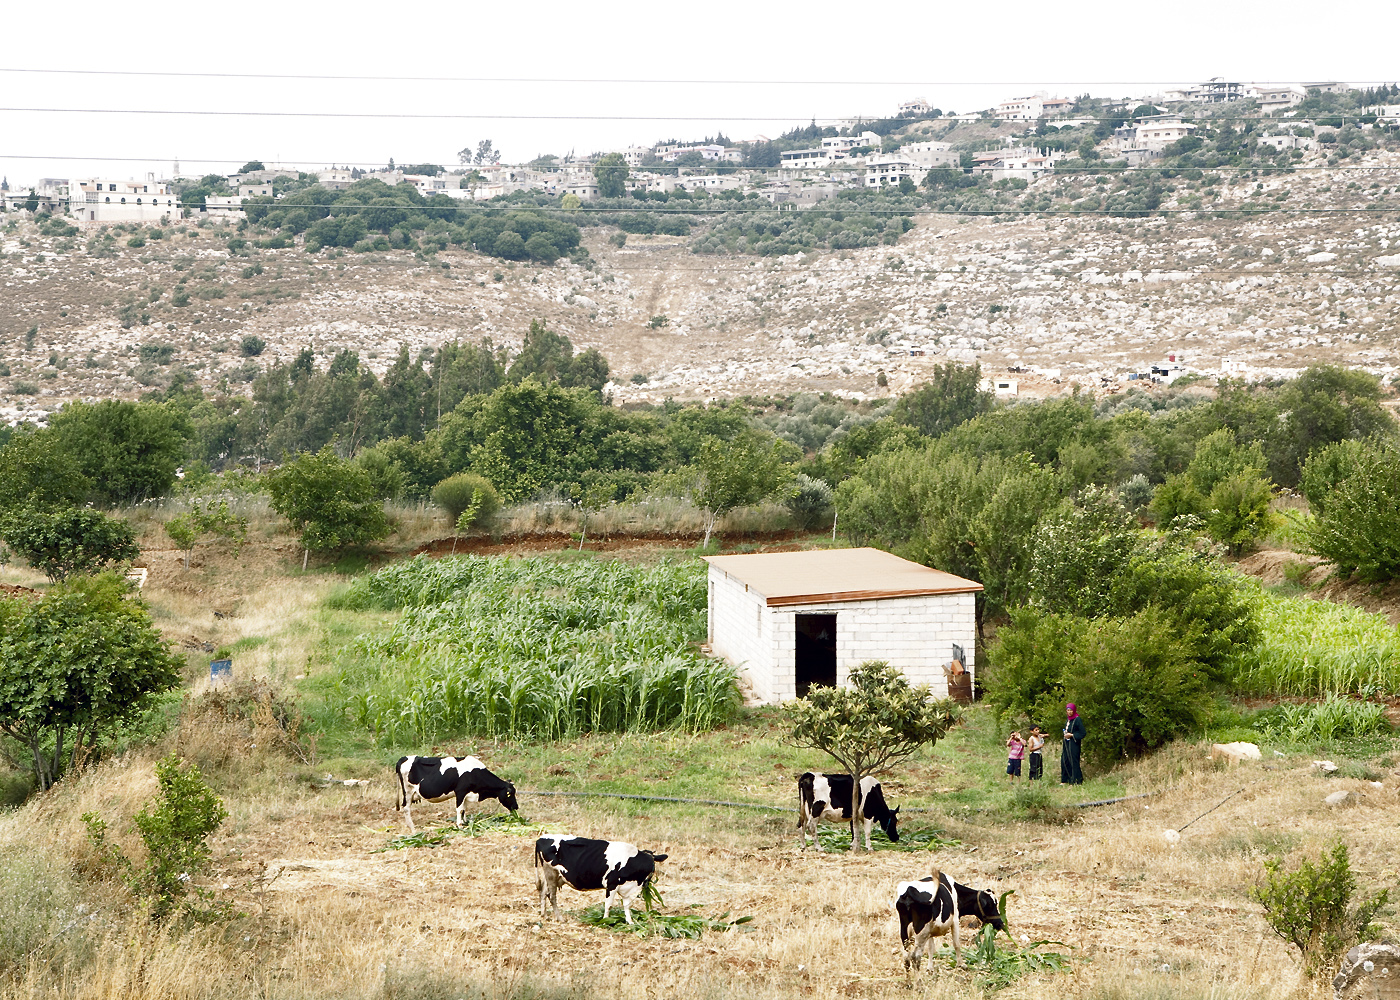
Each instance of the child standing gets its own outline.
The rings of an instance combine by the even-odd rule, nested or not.
[[[1025,741],[1019,732],[1013,732],[1005,743],[1008,748],[1008,763],[1006,773],[1011,776],[1013,780],[1020,779],[1022,772],[1022,764],[1026,751],[1026,745]]]
[[[1029,769],[1028,780],[1037,780],[1043,777],[1043,758],[1042,751],[1046,741],[1044,735],[1038,726],[1033,726],[1027,742],[1027,750],[1029,754]]]

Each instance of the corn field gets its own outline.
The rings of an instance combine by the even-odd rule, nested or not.
[[[360,637],[342,665],[338,683],[346,711],[380,740],[397,745],[424,745],[452,735],[557,739],[598,731],[707,730],[729,717],[739,701],[733,668],[701,656],[696,645],[705,636],[705,569],[700,562],[639,567],[619,563],[522,558],[465,557],[432,561],[421,558],[390,567],[361,580],[337,600],[340,606],[404,610],[388,633]]]
[[[1235,685],[1241,692],[1306,696],[1358,694],[1370,696],[1400,693],[1400,633],[1384,616],[1325,601],[1283,597],[1260,591],[1257,599],[1262,638],[1258,645],[1235,655],[1232,666]]]

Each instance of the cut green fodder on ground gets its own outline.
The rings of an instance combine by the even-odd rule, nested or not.
[[[962,846],[962,840],[944,838],[939,830],[917,830],[901,831],[899,842],[891,842],[880,827],[874,827],[871,833],[870,843],[872,851],[931,851]],[[818,829],[817,834],[818,841],[824,851],[838,852],[850,850],[851,839],[848,827],[844,833],[842,828],[833,824]],[[862,832],[859,839],[860,849],[864,851],[864,837]]]
[[[665,913],[643,909],[633,911],[633,924],[626,923],[621,906],[614,906],[606,919],[602,916],[603,906],[599,904],[585,910],[580,916],[580,922],[585,925],[620,933],[630,933],[642,936],[698,940],[707,932],[715,933],[736,931],[753,920],[752,915],[730,919],[730,913],[726,912],[717,917],[710,917],[697,913]],[[697,909],[700,904],[693,904],[689,909]]]
[[[1028,974],[1068,972],[1072,967],[1074,958],[1061,952],[1041,950],[1048,946],[1069,947],[1062,942],[1050,940],[1029,941],[1020,947],[997,948],[996,939],[997,930],[990,926],[983,926],[973,947],[964,951],[964,960],[967,967],[977,973],[977,984],[984,989],[995,990],[1005,989]]]
[[[466,817],[462,828],[446,826],[391,838],[384,847],[373,853],[381,853],[385,851],[427,847],[434,848],[445,845],[452,836],[478,837],[488,833],[509,833],[519,835],[545,832],[543,827],[516,814],[492,815],[471,814]]]

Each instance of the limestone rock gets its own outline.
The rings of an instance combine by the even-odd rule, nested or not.
[[[1261,751],[1257,745],[1249,742],[1234,742],[1227,744],[1214,744],[1211,753],[1212,758],[1225,759],[1236,763],[1246,760],[1261,760]]]
[[[1341,807],[1346,807],[1356,805],[1358,801],[1358,797],[1355,793],[1345,790],[1340,790],[1327,795],[1324,801],[1327,805],[1334,808]]]
[[[1312,767],[1316,768],[1326,773],[1332,773],[1338,770],[1338,766],[1334,762],[1323,760],[1313,760]]]
[[[1364,943],[1352,948],[1345,957],[1333,982],[1336,1000],[1358,1000],[1362,998],[1400,996],[1400,947],[1386,943]]]

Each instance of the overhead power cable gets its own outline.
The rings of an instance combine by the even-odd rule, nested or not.
[[[757,122],[764,123],[808,120],[811,116],[805,113],[758,116],[723,113],[709,115],[529,114],[487,114],[391,112],[275,111],[196,109],[22,107],[0,107],[0,112],[52,114],[94,114],[213,117],[308,118],[398,120],[436,120],[603,121],[682,122]],[[1338,111],[1324,111],[1304,120],[1282,119],[1261,116],[1185,119],[1189,122],[1268,122],[1276,124],[1303,124],[1318,118],[1358,118],[1362,115]],[[856,123],[895,120],[896,116],[872,116],[841,116],[841,120],[852,120]],[[1117,117],[1075,116],[1082,121],[1127,123],[1125,119]],[[1025,118],[1009,121],[1012,125],[1031,121]],[[1003,124],[1009,123],[999,119],[986,119]],[[911,125],[919,119],[909,119]]]
[[[1169,80],[1052,81],[1014,80],[943,81],[937,80],[893,80],[721,79],[570,77],[494,77],[407,75],[265,73],[236,73],[232,72],[72,68],[0,67],[0,73],[56,75],[171,78],[264,79],[331,81],[471,83],[620,84],[709,86],[724,85],[757,86],[878,86],[936,87],[1010,86],[1023,87],[1132,86],[1192,86]],[[1353,90],[1394,84],[1394,81],[1362,81],[1350,84]],[[1280,85],[1275,81],[1237,81],[1241,86]]]

